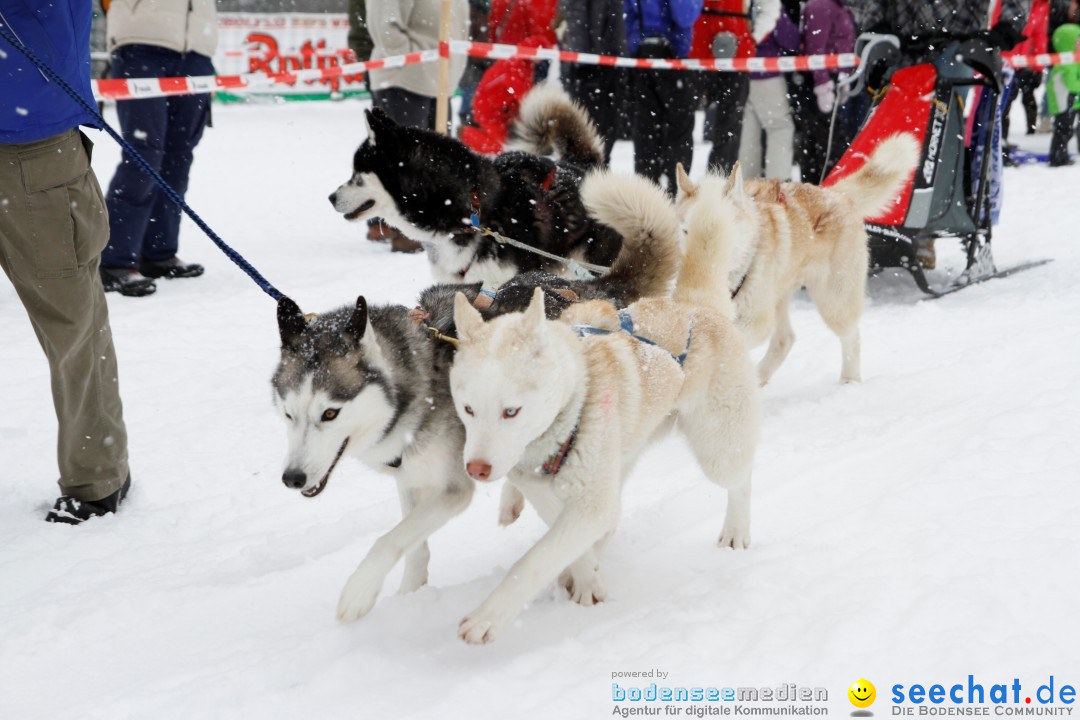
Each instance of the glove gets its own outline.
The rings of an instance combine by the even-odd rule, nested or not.
[[[813,90],[815,95],[818,108],[821,112],[826,114],[831,113],[835,105],[836,97],[835,88],[833,82],[828,82],[815,86]]]
[[[1026,38],[1016,26],[1009,22],[1005,21],[999,21],[985,34],[986,40],[993,45],[1005,51],[1011,50],[1019,43]]]

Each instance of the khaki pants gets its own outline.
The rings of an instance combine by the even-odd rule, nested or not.
[[[792,179],[794,135],[795,128],[787,95],[787,86],[783,75],[771,78],[750,80],[750,89],[745,109],[739,149],[739,160],[743,176],[747,179],[762,177],[762,154],[761,137],[763,129],[766,137],[764,177],[788,182]]]
[[[59,424],[58,455],[61,492],[84,501],[98,500],[120,489],[127,476],[127,439],[118,387],[117,365],[104,293],[99,274],[99,256],[108,239],[109,229],[102,193],[90,165],[91,142],[77,129],[45,140],[22,144],[0,144],[0,264],[16,289],[49,362],[54,405]]]

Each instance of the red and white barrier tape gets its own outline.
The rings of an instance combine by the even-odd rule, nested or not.
[[[542,48],[464,41],[451,41],[447,44],[449,54],[498,59],[519,58],[525,59],[558,60],[562,62],[616,67],[679,70],[754,72],[775,72],[849,68],[859,65],[858,56],[853,53],[788,57],[714,59],[655,59],[633,58],[566,51],[553,48]]]
[[[92,81],[96,99],[122,100],[215,92],[221,90],[240,92],[265,89],[279,84],[292,85],[302,82],[326,81],[375,69],[397,67],[437,61],[442,55],[460,55],[496,59],[521,58],[613,67],[732,72],[787,72],[851,68],[859,65],[859,57],[852,53],[785,57],[717,59],[646,59],[573,52],[550,48],[542,48],[464,41],[452,41],[436,49],[326,68],[275,74],[251,73],[243,75],[129,79],[105,79]],[[1010,57],[1006,60],[1015,68],[1037,68],[1080,62],[1075,52]]]
[[[226,76],[208,76],[165,78],[102,79],[93,82],[94,95],[98,99],[121,100],[216,92],[222,90],[237,92],[263,89],[277,85],[294,85],[301,82],[323,81],[350,75],[356,75],[374,69],[397,67],[435,61],[439,60],[439,50],[433,49],[419,52],[325,68],[273,74],[255,73]]]
[[[1080,58],[1076,52],[1065,52],[1063,53],[1028,55],[1026,56],[1020,55],[1006,58],[1005,60],[1015,68],[1033,68],[1040,69],[1051,66],[1065,64],[1071,64],[1080,62]]]

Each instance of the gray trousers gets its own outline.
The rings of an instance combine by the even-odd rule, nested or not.
[[[750,179],[762,176],[762,158],[761,135],[763,130],[767,138],[764,156],[764,177],[772,179],[791,180],[793,165],[794,124],[788,99],[786,81],[781,75],[773,78],[750,80],[750,88],[744,116],[739,149],[739,160],[744,178]]]
[[[127,441],[118,386],[117,367],[106,302],[99,274],[99,255],[109,239],[109,226],[101,189],[90,166],[91,141],[76,129],[54,137],[26,144],[0,144],[0,265],[15,287],[49,363],[53,401],[59,425],[58,450],[61,492],[84,501],[98,500],[120,489],[128,474]]]

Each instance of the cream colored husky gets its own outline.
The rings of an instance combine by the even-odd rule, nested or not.
[[[725,547],[746,548],[750,541],[750,474],[760,430],[762,411],[756,377],[744,343],[735,325],[728,291],[714,281],[727,270],[723,246],[712,238],[730,231],[719,207],[703,204],[688,215],[687,255],[672,299],[644,298],[620,313],[604,301],[584,302],[567,309],[559,321],[545,320],[542,290],[537,289],[526,312],[497,317],[486,323],[462,294],[458,294],[454,314],[460,342],[451,373],[451,392],[466,431],[464,458],[467,473],[479,482],[504,477],[521,491],[550,527],[547,533],[515,564],[485,602],[462,621],[458,633],[469,644],[493,641],[546,584],[560,577],[576,601],[590,606],[607,595],[598,573],[598,554],[618,523],[621,486],[643,450],[675,425],[685,436],[705,475],[728,490],[728,503],[719,542]],[[516,517],[515,491],[504,506],[504,521]]]
[[[679,209],[682,214],[699,204],[728,203],[734,207],[738,229],[729,235],[717,235],[717,242],[730,243],[731,268],[726,285],[734,300],[738,324],[750,346],[757,346],[771,335],[770,345],[758,368],[760,384],[765,385],[786,357],[794,341],[789,314],[789,302],[792,292],[804,286],[828,327],[840,338],[842,355],[841,383],[861,380],[859,323],[863,309],[868,263],[867,237],[862,221],[878,215],[891,204],[918,162],[919,148],[913,137],[902,133],[882,142],[862,168],[830,187],[773,180],[743,182],[737,165],[729,178],[708,174],[700,184],[694,184],[679,165]]]

